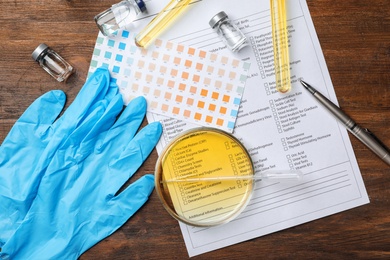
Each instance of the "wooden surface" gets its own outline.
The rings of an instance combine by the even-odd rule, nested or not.
[[[0,0],[0,142],[2,142],[13,124],[33,100],[47,91],[54,89],[63,89],[68,97],[68,104],[72,101],[85,81],[87,71],[98,31],[93,19],[95,15],[116,2],[108,0]],[[307,0],[340,105],[347,113],[363,126],[368,128],[390,147],[390,6],[388,0],[357,1],[353,0],[336,1],[332,0]],[[272,234],[235,245],[199,256],[193,259],[233,259],[258,258],[313,259],[390,258],[390,168],[355,138],[352,135],[351,140],[371,202],[367,205]],[[185,259],[189,257],[177,222],[166,213],[154,192],[145,206],[119,230],[83,254],[80,259]],[[71,77],[67,84],[58,83],[41,69],[31,58],[31,53],[40,42],[45,42],[76,67],[77,73]],[[152,173],[157,156],[155,150],[137,174]]]

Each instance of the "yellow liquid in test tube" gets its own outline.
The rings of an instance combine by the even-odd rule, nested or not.
[[[288,44],[287,21],[285,0],[270,0],[271,8],[272,35],[273,39],[274,63],[275,68],[276,90],[282,93],[285,93],[291,90],[290,73],[289,49]]]
[[[146,47],[154,40],[155,40],[158,35],[170,25],[173,21],[185,8],[192,0],[173,0],[144,28],[135,38],[135,44],[139,47]]]

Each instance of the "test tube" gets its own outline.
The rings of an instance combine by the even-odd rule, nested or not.
[[[270,0],[271,11],[272,33],[273,42],[274,60],[276,87],[278,92],[285,93],[291,90],[290,73],[289,50],[288,43],[287,24],[286,9],[285,0]]]
[[[174,19],[181,13],[190,2],[192,0],[172,0],[139,34],[135,38],[135,43],[138,47],[142,47],[144,48],[148,46],[158,35],[160,33],[169,26]]]

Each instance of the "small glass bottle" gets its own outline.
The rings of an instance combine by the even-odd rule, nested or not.
[[[95,16],[95,21],[98,27],[102,33],[106,36],[112,36],[117,31],[121,28],[123,28],[128,25],[132,23],[140,13],[145,11],[146,9],[145,3],[141,0],[125,0],[111,6],[112,7]]]
[[[68,78],[74,71],[73,67],[67,62],[59,55],[53,50],[45,44],[43,43],[36,48],[32,54],[32,58],[47,72],[58,81],[61,82],[66,81]]]
[[[227,47],[233,51],[233,52],[241,50],[244,47],[248,45],[247,41],[245,36],[236,25],[232,23],[225,12],[221,11],[214,16],[209,22],[210,27],[215,30]]]

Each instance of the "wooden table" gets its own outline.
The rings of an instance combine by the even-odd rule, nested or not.
[[[0,0],[0,142],[2,142],[13,124],[32,101],[42,94],[53,89],[63,89],[68,97],[68,104],[72,101],[85,81],[98,30],[92,17],[117,1],[105,0]],[[376,134],[385,143],[390,146],[390,7],[388,0],[357,1],[308,0],[309,6],[340,105],[350,116]],[[390,258],[390,168],[355,138],[351,136],[352,143],[371,202],[370,204],[282,231],[195,257],[193,259],[234,259],[257,258],[313,259]],[[82,255],[81,259],[184,259],[188,257],[184,242],[177,222],[166,213],[154,192],[145,206],[121,228]],[[40,42],[45,42],[76,67],[77,73],[71,77],[67,84],[58,83],[41,69],[31,58],[31,53]],[[157,156],[155,150],[137,174],[141,174],[153,172]]]

